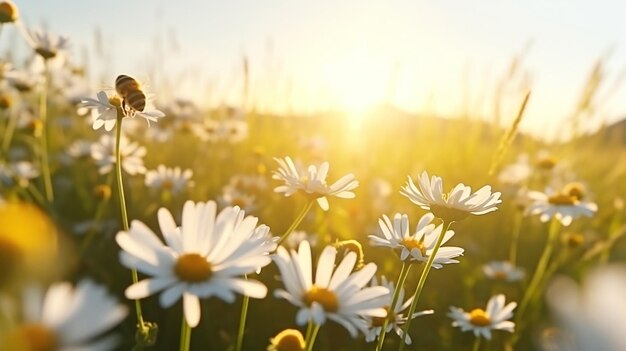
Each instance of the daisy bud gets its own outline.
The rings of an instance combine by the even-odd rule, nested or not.
[[[94,194],[98,199],[102,200],[106,200],[110,198],[112,192],[111,187],[107,184],[98,184],[94,189]]]
[[[549,156],[546,156],[541,158],[537,161],[536,165],[539,169],[546,170],[552,170],[558,161],[553,157]]]
[[[295,329],[285,329],[278,334],[274,337],[270,339],[270,344],[267,349],[269,351],[301,351],[305,350],[305,342],[303,337],[300,331]]]
[[[2,1],[0,4],[0,24],[11,23],[16,22],[19,16],[18,10],[14,3],[9,1]]]

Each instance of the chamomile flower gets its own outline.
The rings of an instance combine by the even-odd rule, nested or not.
[[[169,191],[175,195],[194,185],[193,181],[190,180],[193,175],[193,171],[189,169],[181,170],[181,167],[169,168],[163,165],[159,165],[156,170],[150,170],[146,172],[145,179],[145,184],[150,188],[165,191]]]
[[[461,328],[462,332],[471,331],[477,337],[483,337],[490,340],[492,336],[492,330],[502,330],[510,332],[514,332],[515,323],[509,320],[513,317],[513,311],[516,307],[518,303],[512,302],[505,305],[505,296],[501,294],[490,297],[486,309],[476,308],[469,312],[465,312],[462,308],[450,307],[449,317],[453,319],[452,326]]]
[[[75,141],[67,148],[66,153],[74,159],[83,159],[91,157],[91,151],[92,143],[86,140],[79,139]]]
[[[30,181],[40,176],[40,172],[31,162],[27,161],[18,161],[11,164],[7,166],[0,164],[0,180],[7,184],[11,184],[15,183],[22,187],[27,187]]]
[[[471,188],[461,183],[456,185],[449,193],[444,193],[443,190],[442,178],[435,176],[429,177],[425,170],[418,178],[418,187],[409,176],[406,186],[402,188],[401,194],[407,197],[410,201],[419,206],[423,209],[431,211],[436,217],[449,221],[456,221],[464,219],[471,214],[476,215],[480,215],[495,211],[497,210],[497,205],[501,202],[500,198],[501,192],[495,192],[493,194],[489,185],[484,186],[474,193],[471,192]]]
[[[329,208],[327,196],[333,196],[341,198],[354,198],[355,195],[353,191],[359,184],[354,175],[350,174],[344,176],[330,186],[326,183],[326,178],[329,168],[328,162],[323,162],[319,168],[311,164],[306,171],[297,167],[289,156],[283,159],[273,158],[279,165],[279,169],[275,171],[272,178],[278,180],[284,181],[286,183],[275,188],[274,192],[283,193],[288,197],[299,191],[302,191],[309,196],[316,200],[320,207],[326,212]]]
[[[489,278],[495,280],[510,282],[516,282],[522,280],[524,277],[524,272],[521,268],[517,267],[508,261],[492,261],[482,266],[483,273]]]
[[[506,166],[501,171],[498,176],[498,181],[502,184],[510,186],[521,186],[525,184],[532,174],[533,168],[529,161],[529,158],[527,154],[523,154],[518,157],[517,162]]]
[[[255,202],[255,196],[244,193],[246,192],[241,191],[230,185],[225,185],[222,190],[222,195],[218,198],[218,202],[223,206],[238,206],[243,209],[247,212],[251,212],[256,209]]]
[[[135,142],[131,142],[123,135],[121,135],[120,146],[122,169],[131,175],[146,173],[146,169],[143,163],[143,158],[146,154],[146,148]],[[101,135],[99,142],[92,144],[91,151],[91,155],[98,165],[100,174],[105,174],[111,172],[116,161],[115,152],[115,137],[109,134]]]
[[[583,216],[591,217],[598,209],[597,205],[592,202],[584,201],[582,195],[581,191],[577,190],[578,188],[566,185],[561,191],[555,192],[549,189],[545,192],[533,191],[528,191],[528,197],[531,201],[531,205],[526,210],[526,214],[539,215],[542,222],[546,222],[554,217],[561,222],[562,225],[569,226],[573,219]]]
[[[96,94],[98,100],[91,98],[85,98],[81,100],[82,107],[92,110],[92,128],[95,130],[99,129],[103,126],[106,131],[110,131],[115,127],[118,113],[117,108],[113,103],[117,103],[114,99],[109,97],[104,91],[101,91]]]
[[[126,291],[126,297],[130,299],[140,299],[162,291],[159,304],[166,309],[182,298],[184,314],[187,322],[191,327],[197,326],[200,320],[200,299],[215,296],[229,303],[235,302],[235,292],[255,298],[265,298],[268,289],[260,282],[243,278],[243,275],[252,273],[270,263],[271,259],[268,253],[274,251],[276,247],[275,241],[269,238],[269,229],[266,225],[257,226],[258,221],[257,217],[247,216],[239,207],[227,207],[217,214],[217,206],[214,201],[195,203],[187,201],[184,206],[182,216],[182,225],[178,226],[167,209],[161,208],[158,212],[158,222],[167,246],[144,223],[134,220],[128,232],[121,231],[116,235],[116,240],[123,250],[120,254],[120,261],[125,265],[151,277],[130,286]]]
[[[279,289],[275,291],[275,296],[286,300],[299,308],[296,318],[297,325],[305,325],[309,320],[318,325],[322,325],[329,319],[340,324],[349,332],[352,337],[356,337],[360,329],[365,335],[369,329],[364,319],[368,317],[378,317],[383,318],[387,315],[384,308],[389,290],[381,286],[365,287],[375,273],[377,266],[373,263],[369,263],[357,272],[352,272],[357,258],[354,252],[348,253],[335,269],[335,262],[337,251],[333,246],[326,246],[320,256],[316,270],[315,281],[313,281],[311,251],[308,241],[304,241],[300,243],[298,252],[292,250],[290,255],[283,246],[279,246],[274,260],[280,271],[285,290]]]
[[[412,342],[410,335],[404,333],[402,327],[409,318],[402,313],[411,305],[414,297],[411,297],[405,301],[404,300],[405,293],[403,288],[399,293],[398,299],[394,308],[390,308],[395,290],[394,282],[389,281],[383,276],[381,279],[380,285],[388,288],[390,292],[387,296],[387,312],[393,314],[387,327],[386,334],[393,330],[401,338],[403,338],[406,344],[410,345]],[[385,318],[375,318],[368,318],[369,325],[370,327],[365,338],[366,342],[372,342],[377,339],[380,334],[381,329],[384,324]],[[413,319],[425,315],[433,314],[434,310],[426,310],[412,314],[414,315],[410,318]],[[372,280],[372,286],[378,286],[378,282],[375,276]]]
[[[69,46],[69,38],[66,36],[58,36],[49,32],[37,29],[31,30],[25,33],[25,38],[37,54],[39,54],[42,58],[46,60],[54,58],[62,51],[67,49]]]
[[[54,350],[63,351],[82,350],[86,351],[113,350],[118,344],[119,339],[114,336],[97,338],[102,334],[121,322],[127,316],[127,308],[119,303],[102,287],[88,280],[83,280],[74,288],[68,283],[56,283],[49,288],[43,297],[42,290],[32,287],[25,292],[24,296],[23,321],[11,328],[0,343],[0,349],[7,350]]]
[[[400,259],[403,261],[409,258],[413,261],[427,262],[433,251],[437,240],[443,229],[442,224],[436,226],[431,223],[434,218],[433,214],[429,213],[422,216],[417,225],[414,233],[410,233],[408,216],[405,214],[395,214],[392,222],[385,214],[379,221],[379,226],[383,235],[370,235],[369,237],[374,246],[378,246],[389,247],[395,250],[399,250]],[[463,255],[464,249],[457,247],[441,247],[438,251],[433,263],[433,267],[439,269],[445,264],[458,263],[454,258]],[[455,234],[453,230],[448,230],[444,235],[442,244],[446,243]]]

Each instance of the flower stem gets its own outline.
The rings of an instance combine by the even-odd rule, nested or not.
[[[43,85],[40,97],[40,117],[42,124],[42,128],[40,140],[40,152],[42,173],[44,185],[44,192],[48,203],[52,203],[54,199],[48,154],[48,139],[47,141],[48,133],[47,110],[47,96],[49,72],[48,71],[48,62],[44,58],[44,74]]]
[[[559,227],[560,229],[559,222],[556,218],[553,218],[550,224],[548,238],[548,240],[535,270],[533,277],[528,287],[518,310],[516,318],[517,324],[516,333],[518,337],[521,332],[522,328],[521,322],[522,318],[532,299],[536,294],[545,273],[553,250],[558,237]],[[517,338],[513,339],[517,341]]]
[[[480,350],[481,342],[481,338],[476,336],[473,344],[472,351],[478,351]]]
[[[414,313],[420,296],[433,263],[439,249],[442,243],[446,233],[453,222],[443,220],[442,226],[442,230],[439,236],[431,254],[429,257],[425,267],[423,269],[414,294],[413,296],[413,300],[410,306],[409,311],[407,315],[408,319],[404,327],[404,334],[407,335],[409,334],[410,326],[412,321],[412,317]],[[400,351],[404,350],[405,346],[405,338],[401,338],[399,350]]]
[[[242,349],[243,340],[245,327],[247,316],[248,308],[250,299],[248,295],[243,295],[242,307],[240,316],[240,320],[238,332],[235,349],[237,351],[241,351]],[[245,274],[244,277],[247,281],[247,277]]]
[[[509,253],[509,261],[512,265],[516,265],[517,254],[517,250],[521,228],[523,216],[523,212],[519,211],[515,214],[512,233],[512,239],[510,248]]]
[[[89,247],[95,236],[96,232],[96,228],[99,222],[100,222],[109,202],[109,198],[107,197],[101,200],[98,204],[94,217],[93,222],[81,244],[78,252],[78,256],[81,257],[85,254],[86,251]],[[109,187],[112,180],[112,173],[109,173],[106,183]]]
[[[312,320],[309,320],[307,324],[307,328],[306,333],[305,340],[309,340],[311,336],[311,334],[313,330],[313,324]]]
[[[310,335],[305,341],[307,351],[312,351],[318,333],[321,326],[322,325],[319,325],[315,324],[313,330]]]
[[[10,147],[14,132],[17,120],[18,114],[14,112],[10,109],[7,109],[8,119],[7,125],[5,129],[2,144],[2,148],[3,154],[7,155]]]
[[[191,329],[187,322],[186,321],[184,313],[183,313],[181,330],[180,335],[179,351],[189,351],[190,349],[191,335]]]
[[[123,185],[120,143],[121,145],[121,136],[123,116],[118,110],[116,126],[116,143],[115,147],[116,161],[116,174],[118,190],[118,196],[120,203],[120,208],[121,212],[123,229],[128,232],[129,228],[129,225],[124,192]],[[139,300],[135,300],[135,306],[136,314],[140,330],[143,334],[147,333],[149,328],[145,325],[142,313],[142,309]],[[138,282],[138,274],[136,269],[131,269],[132,280],[134,284]]]
[[[290,226],[280,238],[278,242],[277,241],[277,246],[280,246],[283,241],[295,230],[302,221],[313,205],[314,201],[315,200],[310,200],[305,206],[295,219]]]
[[[403,262],[396,286],[393,295],[391,304],[387,312],[387,316],[384,321],[378,338],[378,342],[375,350],[378,351],[382,350],[383,345],[386,334],[387,327],[394,313],[395,307],[397,303],[399,296],[407,277],[411,266],[404,261]]]

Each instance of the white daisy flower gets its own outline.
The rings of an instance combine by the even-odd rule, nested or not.
[[[66,50],[69,46],[69,38],[66,36],[58,36],[48,32],[38,29],[30,30],[25,33],[25,38],[30,45],[35,51],[39,55],[46,60],[56,57],[61,51]]]
[[[222,195],[218,199],[218,201],[221,206],[238,206],[243,209],[248,213],[256,209],[255,202],[255,196],[247,194],[241,191],[230,185],[228,185],[223,187],[222,191]]]
[[[480,215],[488,213],[497,210],[497,205],[501,202],[500,198],[501,192],[495,192],[493,194],[489,185],[484,186],[472,194],[471,188],[461,183],[456,185],[449,193],[443,193],[442,178],[435,176],[429,177],[425,170],[418,178],[418,184],[419,188],[414,184],[412,178],[408,177],[407,185],[403,187],[400,193],[410,199],[410,201],[424,209],[431,211],[437,217],[449,221],[456,221],[464,219],[471,214]]]
[[[354,198],[355,194],[351,191],[358,187],[359,183],[353,174],[345,175],[333,184],[329,186],[327,185],[326,178],[329,168],[328,162],[323,162],[319,168],[311,164],[305,172],[296,166],[289,156],[283,159],[273,158],[279,165],[279,169],[273,173],[273,179],[285,181],[285,184],[275,188],[274,192],[283,193],[288,197],[299,191],[303,191],[308,195],[317,200],[320,207],[326,212],[329,208],[327,196],[335,196],[341,198]]]
[[[502,184],[512,186],[522,186],[529,179],[533,172],[533,168],[530,163],[528,155],[523,154],[518,157],[517,162],[506,166],[502,169],[498,176],[498,181]]]
[[[476,337],[483,337],[490,340],[492,335],[491,330],[504,330],[513,333],[514,331],[515,323],[509,320],[513,317],[513,311],[516,307],[518,303],[512,302],[505,305],[505,296],[501,294],[490,297],[485,310],[478,308],[466,313],[462,308],[451,307],[448,316],[453,319],[452,326],[461,328],[462,332],[472,331]]]
[[[122,169],[131,175],[146,173],[146,169],[143,163],[143,158],[146,154],[146,148],[135,142],[131,142],[123,135],[121,135],[120,144],[120,148]],[[100,174],[105,174],[110,172],[113,168],[116,162],[115,149],[115,137],[109,134],[101,135],[99,142],[92,144],[91,151],[91,155],[98,165]]]
[[[413,342],[410,335],[404,333],[404,330],[400,327],[405,324],[408,319],[409,318],[402,313],[411,305],[414,297],[410,297],[408,300],[404,301],[405,291],[401,288],[396,304],[393,309],[393,314],[387,327],[386,334],[393,330],[399,337],[404,339],[406,344],[409,345]],[[381,329],[384,324],[385,318],[374,317],[367,319],[369,323],[369,328],[365,338],[366,342],[372,342],[378,339]],[[381,279],[381,285],[389,289],[389,293],[387,296],[386,307],[388,314],[389,312],[395,290],[394,283],[388,280],[383,276]],[[425,315],[433,314],[435,310],[426,310],[424,311],[413,313],[412,319]],[[372,280],[372,286],[376,286],[379,285],[375,276]]]
[[[296,316],[297,325],[304,325],[310,320],[318,325],[322,325],[329,319],[340,324],[349,332],[352,337],[356,337],[359,330],[366,334],[368,330],[367,324],[363,318],[370,317],[378,317],[383,318],[387,315],[384,308],[389,290],[385,287],[380,286],[372,287],[365,287],[375,273],[377,266],[373,263],[369,263],[357,272],[352,272],[357,258],[354,252],[349,252],[335,269],[336,247],[326,246],[319,258],[314,283],[312,275],[312,264],[310,244],[306,241],[301,241],[298,252],[292,250],[291,256],[283,246],[279,246],[274,260],[279,269],[286,290],[279,289],[273,294],[277,297],[285,299],[294,305],[300,308]]]
[[[626,266],[614,264],[593,269],[585,276],[581,286],[570,278],[562,277],[557,277],[548,287],[546,294],[548,304],[559,322],[567,332],[567,340],[573,349],[583,351],[617,351],[626,350],[626,334],[623,327],[626,323]],[[571,348],[563,348],[564,351]]]
[[[189,169],[181,170],[181,167],[169,168],[163,165],[159,165],[156,170],[147,171],[145,177],[145,183],[149,188],[169,191],[173,194],[178,194],[188,188],[194,186],[194,182],[190,180],[193,175],[193,171]]]
[[[545,193],[537,191],[529,191],[527,195],[531,202],[525,212],[532,215],[539,214],[541,222],[546,222],[554,217],[561,222],[562,225],[569,226],[573,219],[583,216],[591,217],[598,209],[597,205],[592,202],[583,201],[582,194],[570,187],[566,186],[561,192],[555,192],[548,188]]]
[[[379,225],[383,235],[369,235],[372,245],[377,246],[389,247],[395,250],[400,250],[400,259],[403,261],[410,257],[411,261],[427,262],[433,251],[437,240],[443,229],[442,224],[436,226],[430,222],[434,219],[434,215],[430,213],[423,215],[420,219],[413,234],[410,233],[408,216],[405,214],[395,214],[393,223],[385,214],[379,221]],[[439,269],[445,264],[458,263],[454,258],[463,255],[464,249],[457,247],[440,247],[433,262],[433,267]],[[447,230],[442,241],[442,245],[452,238],[455,234],[453,230]]]
[[[66,153],[70,156],[75,159],[82,159],[91,157],[91,153],[92,143],[86,140],[79,140],[81,139],[75,141],[67,148]]]
[[[508,261],[492,261],[482,266],[483,273],[489,278],[495,280],[510,282],[515,282],[519,281],[523,279],[525,275],[524,270],[514,265]]]
[[[104,288],[88,280],[82,280],[74,289],[70,283],[56,283],[49,288],[44,296],[42,290],[32,287],[25,291],[24,298],[23,321],[8,331],[3,340],[0,340],[0,349],[7,350],[45,350],[72,351],[77,350],[90,351],[113,350],[118,344],[119,339],[114,336],[98,338],[102,333],[107,331],[122,321],[127,316],[127,308],[119,304]]]
[[[115,127],[117,118],[117,107],[111,103],[111,100],[104,91],[97,92],[97,99],[87,98],[81,100],[82,107],[92,110],[92,128],[95,130],[99,129],[103,126],[106,131],[110,131]]]
[[[217,207],[214,201],[195,203],[187,201],[184,206],[182,214],[182,224],[179,228],[168,209],[162,208],[158,211],[158,222],[167,246],[145,224],[136,220],[132,222],[129,232],[122,231],[117,234],[116,240],[123,250],[120,254],[120,261],[124,265],[152,277],[129,286],[126,291],[126,297],[130,299],[140,299],[162,291],[159,304],[166,309],[182,298],[184,314],[187,322],[191,327],[197,326],[200,319],[200,298],[217,297],[231,304],[235,299],[235,292],[255,298],[264,298],[268,292],[266,286],[257,281],[244,279],[243,275],[252,273],[270,263],[271,259],[268,253],[274,251],[276,247],[275,241],[268,237],[269,228],[264,225],[257,226],[258,218],[246,215],[239,207],[227,207],[217,214]]]
[[[40,171],[31,162],[25,161],[17,161],[19,162],[14,162],[9,165],[0,164],[0,179],[7,184],[12,184],[15,182],[22,187],[27,187],[30,181],[40,176]]]

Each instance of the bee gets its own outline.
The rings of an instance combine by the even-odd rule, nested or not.
[[[122,104],[123,110],[128,110],[127,106],[136,111],[142,112],[146,105],[146,96],[143,91],[138,81],[131,77],[127,75],[119,75],[116,79],[115,84],[115,88],[118,95],[123,98]]]

